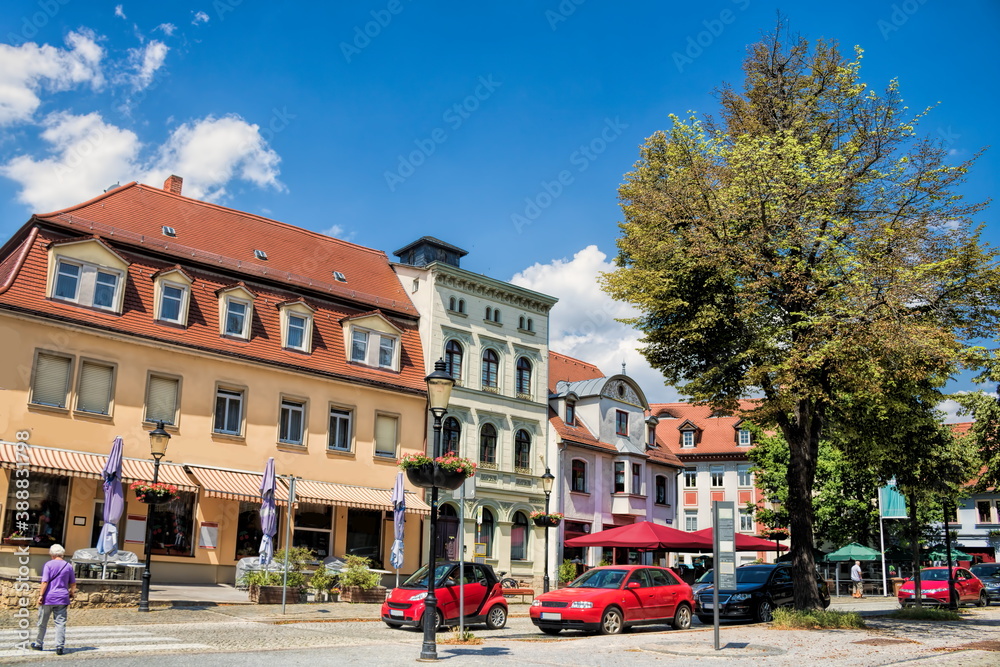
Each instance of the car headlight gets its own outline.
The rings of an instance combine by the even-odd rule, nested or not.
[[[923,593],[930,594],[943,593],[948,591],[948,587],[942,587],[938,588],[933,588],[923,589]]]
[[[581,600],[573,601],[570,606],[571,608],[582,609],[590,609],[594,606],[592,601]]]
[[[427,595],[426,591],[419,593],[410,597],[408,601],[419,601],[425,599]]]
[[[541,601],[537,599],[533,599],[532,604],[531,602],[531,607],[538,607],[542,606],[542,605]]]
[[[737,593],[731,596],[730,601],[737,602],[746,600],[751,598],[751,594],[747,593]]]

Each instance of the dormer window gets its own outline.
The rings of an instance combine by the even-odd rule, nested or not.
[[[349,357],[352,362],[389,370],[399,370],[399,350],[400,336],[398,332],[381,331],[373,328],[363,327],[356,323],[349,328]],[[374,325],[380,325],[384,324],[389,327],[388,321],[380,317],[365,318],[367,323]]]
[[[575,426],[575,403],[571,401],[568,401],[565,406],[565,423],[569,426]]]
[[[87,239],[52,243],[49,253],[49,293],[51,298],[97,309],[119,313],[122,309],[124,288],[129,263],[99,239]]]
[[[655,426],[649,425],[647,428],[647,445],[651,448],[655,446]]]
[[[742,428],[738,430],[738,446],[751,446],[751,434],[750,430]]]
[[[278,304],[280,315],[283,348],[304,352],[310,352],[314,309],[301,300]]]
[[[684,448],[693,448],[695,445],[695,432],[692,430],[686,430],[681,432],[681,446]]]
[[[154,317],[157,321],[186,326],[189,308],[190,289],[193,279],[181,267],[175,267],[171,269],[158,272],[153,276],[155,297],[154,308]]]
[[[616,434],[620,436],[627,437],[628,435],[628,413],[621,410],[616,410]]]
[[[255,296],[240,284],[236,286],[217,291],[220,299],[220,333],[224,336],[246,339],[250,339],[253,310],[253,303]]]

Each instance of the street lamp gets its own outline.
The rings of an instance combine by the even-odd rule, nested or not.
[[[145,565],[142,577],[141,595],[138,610],[140,612],[149,612],[149,596],[151,572],[152,522],[154,511],[154,503],[149,503],[147,510],[145,545]],[[151,453],[154,459],[154,471],[152,483],[156,484],[158,480],[158,469],[162,458],[165,454],[168,443],[171,437],[169,433],[165,431],[163,422],[159,421],[156,428],[149,433]]]
[[[429,555],[427,593],[425,600],[423,645],[418,661],[436,661],[438,658],[436,650],[437,606],[435,591],[438,491],[438,487],[433,485],[430,521],[430,546]],[[446,363],[440,358],[435,364],[433,372],[424,379],[427,385],[429,409],[434,417],[433,429],[434,433],[433,451],[435,458],[441,455],[441,421],[446,411],[455,379],[446,372]]]
[[[549,526],[546,524],[545,530],[544,561],[543,592],[549,592],[550,587],[549,566]],[[549,509],[550,497],[555,477],[551,473],[547,465],[545,472],[541,477],[542,488],[545,494],[545,513],[549,515]]]

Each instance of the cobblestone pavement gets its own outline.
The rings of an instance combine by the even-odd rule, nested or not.
[[[817,664],[858,667],[902,664],[919,660],[920,664],[978,666],[1000,664],[1000,653],[982,649],[1000,647],[1000,608],[963,609],[963,621],[952,623],[919,623],[878,616],[895,608],[893,600],[878,599],[833,605],[835,609],[858,609],[867,615],[867,630],[809,631],[779,631],[760,624],[725,624],[720,631],[722,651],[714,651],[712,628],[698,625],[684,633],[657,627],[641,628],[617,637],[592,637],[570,632],[554,637],[542,636],[527,619],[527,605],[514,604],[508,628],[492,632],[479,625],[471,630],[485,641],[481,646],[439,646],[439,655],[452,666],[504,662],[522,665],[677,665],[694,663],[711,666],[727,663],[781,667],[801,667]],[[16,639],[10,614],[0,615],[0,664],[42,664],[99,659],[117,664],[138,664],[136,656],[155,654],[158,665],[205,664],[268,664],[268,660],[239,660],[251,651],[280,664],[393,665],[411,664],[419,654],[423,635],[417,630],[391,630],[378,621],[378,606],[339,603],[326,605],[289,605],[283,616],[279,606],[241,605],[169,608],[155,606],[148,614],[130,610],[72,610],[70,617],[66,655],[57,661],[51,652],[18,651],[12,647]],[[446,641],[451,633],[441,632],[439,638]],[[175,653],[178,661],[162,662]]]

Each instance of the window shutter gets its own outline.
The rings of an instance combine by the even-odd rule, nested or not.
[[[153,422],[161,421],[165,424],[174,425],[176,412],[177,392],[179,383],[177,379],[154,376],[150,376],[147,395],[146,416],[146,421]]]
[[[376,422],[375,440],[376,440],[375,446],[376,454],[387,456],[395,456],[396,452],[396,442],[397,420],[395,417],[383,415],[377,415]]]
[[[40,353],[37,357],[32,398],[32,402],[36,404],[53,406],[65,408],[68,383],[72,362],[70,358]]]
[[[110,397],[113,375],[113,367],[86,362],[82,362],[81,369],[79,392],[77,406],[78,410],[100,414],[109,414]]]

